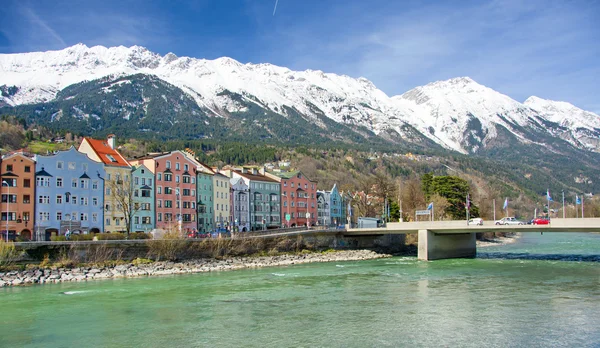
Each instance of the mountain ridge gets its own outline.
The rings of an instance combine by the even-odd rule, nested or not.
[[[74,84],[111,76],[115,78],[140,73],[153,75],[184,90],[209,116],[223,117],[246,110],[245,103],[254,103],[262,108],[289,118],[296,117],[287,110],[295,110],[308,121],[322,128],[323,115],[338,123],[353,126],[364,126],[376,134],[385,137],[392,133],[401,138],[407,136],[406,127],[413,128],[442,147],[464,153],[477,153],[493,143],[498,134],[498,126],[507,129],[522,143],[536,143],[536,139],[530,139],[533,133],[546,132],[581,149],[595,151],[600,150],[600,116],[574,107],[570,109],[555,101],[540,101],[531,96],[523,104],[468,77],[460,77],[416,87],[400,95],[390,97],[364,77],[356,78],[314,70],[296,71],[267,63],[241,63],[229,57],[223,57],[212,60],[176,56],[173,52],[162,56],[141,46],[123,47],[86,46],[81,43],[62,50],[0,55],[0,77],[1,103],[10,106],[49,102],[56,98],[60,91]],[[225,91],[241,96],[244,103],[236,102]],[[577,117],[576,121],[569,118],[574,111]],[[557,113],[549,105],[561,109]]]

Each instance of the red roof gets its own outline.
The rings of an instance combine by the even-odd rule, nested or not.
[[[103,163],[107,165],[129,167],[130,165],[126,159],[116,150],[111,148],[108,144],[106,140],[98,140],[86,137],[85,136],[85,141],[87,141]]]

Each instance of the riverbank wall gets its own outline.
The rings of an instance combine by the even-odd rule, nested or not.
[[[303,250],[314,251],[321,251],[329,249],[338,250],[371,250],[383,253],[400,253],[411,249],[405,245],[405,235],[363,236],[345,237],[339,232],[338,234],[319,234],[284,236],[266,236],[247,238],[167,239],[155,240],[136,240],[116,241],[112,240],[100,241],[25,243],[15,243],[16,249],[20,254],[19,263],[25,263],[70,261],[74,264],[83,263],[96,263],[114,260],[132,260],[138,258],[145,258],[157,261],[171,261],[190,260],[204,258],[219,258],[231,256],[245,256],[259,254],[265,255],[286,252],[299,252]]]

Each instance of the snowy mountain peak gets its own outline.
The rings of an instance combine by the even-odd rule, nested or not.
[[[322,117],[327,117],[339,123],[364,126],[377,134],[409,138],[414,129],[444,147],[465,153],[475,152],[484,147],[498,135],[498,127],[505,128],[523,142],[533,142],[523,130],[533,126],[536,131],[546,131],[543,119],[559,124],[563,128],[553,131],[554,137],[558,132],[576,146],[599,148],[591,139],[600,131],[600,117],[563,102],[555,102],[532,97],[522,104],[467,77],[460,77],[434,82],[414,88],[399,96],[390,97],[364,77],[356,78],[315,70],[295,71],[268,63],[244,64],[232,58],[223,57],[212,60],[183,57],[170,53],[162,56],[141,46],[123,47],[87,46],[81,43],[62,50],[19,54],[0,54],[0,104],[11,106],[51,101],[62,90],[71,84],[113,76],[140,74],[153,75],[179,88],[192,97],[207,114],[225,117],[234,113],[246,112],[248,102],[286,117],[298,113],[317,127],[328,128]]]

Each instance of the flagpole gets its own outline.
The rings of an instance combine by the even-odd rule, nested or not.
[[[495,222],[496,219],[496,210],[495,203],[495,199],[493,199],[493,218]]]
[[[581,218],[584,218],[584,193],[582,193],[581,202],[581,208],[582,214]]]
[[[564,189],[562,192],[562,206],[563,220],[566,216],[565,215],[565,202]]]
[[[547,189],[547,218],[550,219],[550,198],[549,189]]]
[[[576,202],[575,206],[576,205],[575,209],[576,213],[576,218],[579,218],[578,213],[578,196],[576,193],[576,200],[575,204]]]

